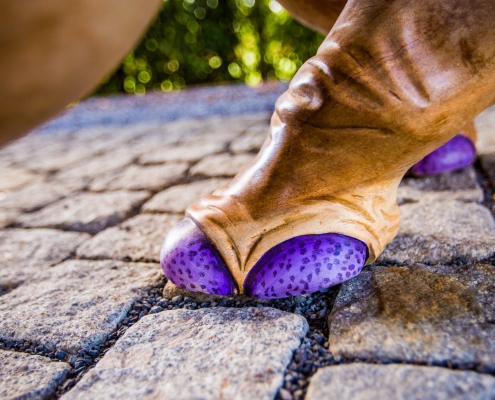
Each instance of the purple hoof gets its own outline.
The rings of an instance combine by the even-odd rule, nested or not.
[[[461,134],[459,134],[441,147],[431,153],[412,167],[411,169],[411,173],[417,176],[423,176],[432,175],[449,172],[468,167],[474,163],[476,155],[476,149],[471,139]]]
[[[192,220],[186,219],[171,229],[167,235],[162,247],[160,256],[161,266],[166,277],[179,287],[192,291],[216,295],[233,295],[236,287],[235,283],[223,259],[211,240],[204,234]]]
[[[265,253],[249,272],[244,284],[244,292],[253,297],[268,299],[308,294],[339,284],[359,274],[362,269],[367,258],[367,246],[359,240],[341,234],[330,233],[326,234],[305,235],[292,238],[281,243]]]

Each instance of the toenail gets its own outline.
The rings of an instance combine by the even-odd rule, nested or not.
[[[418,176],[424,176],[450,172],[468,167],[474,163],[476,155],[475,147],[471,139],[461,134],[459,134],[441,147],[431,153],[416,164],[411,169],[411,173]]]
[[[166,277],[176,285],[184,289],[216,295],[234,295],[236,286],[233,279],[220,254],[212,242],[191,219],[186,219],[170,230],[163,244],[160,257],[161,266]]]
[[[341,283],[359,274],[368,256],[367,246],[359,240],[340,234],[330,233],[326,234],[305,235],[292,238],[279,244],[264,254],[248,274],[244,284],[244,290],[247,295],[260,298],[279,298],[312,293]]]

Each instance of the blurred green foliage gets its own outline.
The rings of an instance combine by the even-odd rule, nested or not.
[[[163,92],[183,89],[186,85],[207,84],[219,84],[229,82],[242,82],[255,86],[267,79],[290,80],[305,60],[314,55],[323,39],[323,36],[310,30],[297,22],[274,0],[164,0],[163,7],[141,42],[125,59],[119,69],[104,81],[96,94],[107,94],[124,92],[142,95],[148,91]]]

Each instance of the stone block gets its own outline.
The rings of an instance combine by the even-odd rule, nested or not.
[[[248,165],[255,157],[253,154],[239,154],[235,155],[225,154],[216,155],[208,156],[192,167],[189,172],[193,175],[216,176],[233,176]]]
[[[116,192],[98,193],[81,193],[69,198],[58,201],[36,212],[22,215],[18,219],[22,226],[26,227],[59,228],[65,230],[69,230],[86,232],[94,234],[108,227],[118,224],[130,216],[150,197],[150,193],[145,191],[134,192],[128,191],[114,191]]]
[[[137,157],[131,149],[125,146],[124,148],[115,150],[102,155],[93,157],[86,162],[78,164],[69,169],[65,169],[54,176],[55,182],[79,182],[82,186],[87,185],[96,177],[119,170],[132,163]]]
[[[303,317],[268,308],[247,308],[237,309],[220,307],[211,309],[170,311],[146,316],[128,330],[97,366],[88,372],[74,389],[65,395],[64,399],[144,398],[145,397],[178,399],[273,399],[282,383],[285,370],[291,359],[293,352],[300,344],[308,329],[307,322]]]
[[[386,362],[401,362],[440,365],[452,365],[495,373],[495,266],[482,264],[455,266],[428,266],[419,264],[411,267],[373,267],[366,269],[357,277],[344,283],[337,297],[329,319],[330,334],[329,341],[332,354],[353,359],[376,359]]]
[[[134,302],[144,296],[149,288],[159,285],[162,281],[162,273],[158,264],[126,263],[115,261],[102,261],[70,260],[58,265],[13,291],[4,295],[0,304],[0,340],[28,340],[51,349],[56,348],[73,354],[83,347],[90,347],[104,343],[109,334],[117,329],[117,324],[123,320]]]
[[[157,194],[146,203],[144,204],[143,209],[146,212],[160,212],[183,213],[188,206],[193,203],[199,201],[200,198],[212,192],[230,181],[230,179],[223,179],[213,178],[186,184],[173,186]]]
[[[20,215],[20,211],[10,210],[4,210],[0,209],[0,229],[2,229],[10,225],[16,221],[18,216]]]
[[[91,259],[115,259],[129,261],[159,262],[160,249],[166,235],[171,228],[183,219],[183,216],[162,214],[142,214],[134,217],[115,227],[109,228],[99,233],[90,240],[81,245],[77,251],[77,257]]]
[[[30,184],[14,191],[6,191],[0,199],[0,209],[7,210],[17,210],[23,212],[28,212],[37,210],[47,205],[63,198],[71,195],[75,192],[84,188],[84,183],[79,180],[74,179],[66,184],[62,184],[57,182],[38,182]]]
[[[389,365],[379,365],[356,363],[355,364],[334,366],[321,369],[312,377],[305,400],[347,399],[358,400],[392,399],[399,400],[411,399],[434,400],[482,400],[492,398],[495,391],[495,378],[489,375],[463,371],[455,371],[443,368],[393,364]]]
[[[35,181],[40,179],[40,177],[33,173],[29,171],[21,169],[6,169],[4,168],[0,170],[1,177],[0,182],[0,191],[12,190],[23,186],[27,184]]]
[[[461,171],[419,178],[407,177],[403,179],[398,189],[398,203],[401,204],[422,201],[457,200],[463,201],[480,202],[483,198],[483,192],[477,182],[476,175],[474,168],[470,167]]]
[[[195,162],[209,155],[224,151],[226,146],[224,141],[209,141],[199,140],[196,142],[191,142],[187,144],[183,144],[176,146],[165,146],[144,154],[139,159],[140,163],[145,164],[157,164],[177,161],[190,162]]]
[[[6,293],[22,284],[23,282],[35,279],[39,275],[47,271],[48,267],[55,265],[70,257],[75,253],[75,249],[83,242],[91,238],[91,236],[85,233],[68,232],[46,229],[8,229],[0,231],[0,295]]]
[[[495,227],[493,219],[489,211],[484,206],[474,203],[468,203],[452,200],[404,204],[400,206],[401,216],[401,224],[397,237],[387,246],[382,254],[378,259],[377,263],[387,262],[412,264],[418,262],[434,264],[439,263],[447,263],[457,259],[481,260],[490,257],[495,251]]]
[[[261,147],[266,139],[269,133],[269,125],[263,124],[259,124],[250,128],[241,136],[233,140],[230,146],[231,151],[238,153],[255,152],[259,151]]]
[[[477,153],[482,156],[488,154],[495,154],[495,107],[492,106],[480,114],[475,120],[475,125],[477,130],[478,138],[476,145],[477,149]]]
[[[121,171],[118,171],[95,178],[90,187],[92,191],[121,190],[153,190],[158,191],[180,180],[184,175],[189,167],[188,163],[173,163],[161,165],[149,166],[144,166],[132,165]]]
[[[49,399],[53,397],[58,386],[64,381],[67,374],[71,369],[69,364],[61,362],[53,362],[49,358],[22,353],[0,350],[0,398],[5,400],[36,399]]]

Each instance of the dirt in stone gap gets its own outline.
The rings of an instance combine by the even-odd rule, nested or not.
[[[477,181],[483,191],[483,196],[482,205],[489,209],[493,217],[495,218],[495,197],[494,199],[495,190],[494,186],[490,180],[487,174],[483,169],[478,158],[474,165],[475,168]],[[495,266],[495,254],[486,261],[490,263]]]

